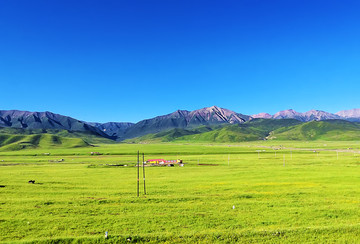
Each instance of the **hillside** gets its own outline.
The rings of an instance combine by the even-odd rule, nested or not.
[[[185,136],[177,138],[176,141],[202,142],[218,142],[222,143],[233,142],[240,142],[247,141],[264,140],[268,136],[270,132],[276,129],[293,125],[301,124],[301,122],[297,120],[293,119],[285,119],[281,120],[269,119],[253,119],[243,124],[224,126],[223,128],[219,128],[212,131],[207,132],[189,136]]]
[[[115,143],[115,141],[101,136],[95,132],[91,131],[70,131],[66,130],[48,129],[26,129],[18,128],[4,127],[0,127],[0,135],[4,134],[13,135],[24,135],[43,134],[47,134],[54,135],[62,137],[77,138],[79,138],[90,144],[105,143]],[[0,142],[1,144],[1,139]]]
[[[158,133],[149,134],[144,136],[126,140],[125,142],[137,143],[142,142],[187,142],[191,143],[200,142],[213,142],[224,143],[263,140],[338,140],[343,141],[360,140],[360,124],[358,123],[341,120],[334,120],[318,121],[304,122],[294,119],[254,119],[242,124],[209,126],[203,126],[193,129],[173,129]]]
[[[170,142],[175,140],[180,137],[208,132],[214,130],[214,129],[222,127],[221,125],[216,125],[218,126],[201,126],[194,129],[189,129],[177,128],[160,132],[158,133],[148,134],[144,136],[124,140],[124,142],[130,143],[149,142]]]
[[[335,140],[339,141],[356,140],[360,140],[360,124],[358,123],[341,120],[329,120],[325,121],[313,121],[289,127],[280,128],[270,133],[268,139],[279,140]]]
[[[301,123],[300,121],[292,119],[274,120],[276,119],[254,119],[242,124],[237,124],[231,125],[225,124],[210,126],[201,126],[194,129],[174,129],[163,132],[151,134],[136,138],[127,140],[124,142],[168,142],[172,141],[201,142],[235,142],[261,140],[265,139],[271,131],[286,126],[296,125]]]
[[[86,147],[90,145],[83,140],[79,138],[67,138],[54,135],[44,134],[22,135],[0,134],[0,151],[12,151],[25,149],[38,148],[44,149],[59,148],[59,147],[64,148],[69,148]]]
[[[234,142],[248,141],[261,140],[263,137],[263,133],[257,130],[250,127],[244,127],[237,125],[230,125],[225,127],[211,131],[199,134],[185,136],[177,138],[176,141],[199,142],[217,142],[221,143]]]

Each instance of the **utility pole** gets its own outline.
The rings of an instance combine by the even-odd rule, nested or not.
[[[140,164],[139,159],[139,152],[138,150],[137,157],[137,197],[139,197],[139,162]]]
[[[144,153],[143,154],[143,173],[144,187],[144,195],[146,195],[146,191],[145,176],[145,166]]]
[[[283,165],[285,168],[285,153],[283,156]]]

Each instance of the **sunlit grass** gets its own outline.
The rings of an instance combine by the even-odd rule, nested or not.
[[[279,146],[268,142],[214,145],[153,144],[130,145],[126,144],[104,145],[94,148],[86,148],[43,150],[31,150],[0,153],[0,185],[5,185],[0,190],[0,240],[4,242],[22,241],[95,242],[126,242],[129,237],[132,241],[169,242],[234,242],[310,242],[314,243],[339,241],[352,243],[359,242],[360,187],[360,159],[357,151],[358,143],[328,142],[299,143],[283,142]],[[146,167],[147,196],[142,195],[144,185],[140,184],[141,196],[136,197],[136,157],[137,149],[145,153],[146,159],[158,157],[169,159],[182,158],[186,167]],[[107,164],[127,164],[129,167],[96,167]],[[91,156],[90,151],[98,151],[104,155]],[[103,238],[105,231],[109,232],[109,240]],[[28,180],[36,180],[36,184],[28,184]]]

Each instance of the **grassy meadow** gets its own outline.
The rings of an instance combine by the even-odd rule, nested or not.
[[[32,149],[0,152],[0,192],[0,242],[5,243],[127,243],[133,242],[170,243],[236,243],[240,242],[261,243],[360,243],[360,143],[353,142],[314,141],[310,142],[276,141],[257,141],[234,144],[173,144],[100,144],[95,147]],[[147,196],[143,194],[143,180],[140,185],[140,197],[136,197],[136,151],[145,152],[145,158],[183,159],[185,167],[146,167]],[[127,167],[108,166],[112,164],[127,164]],[[103,155],[90,155],[91,151],[99,152]],[[28,180],[36,180],[35,184],[28,184]],[[109,239],[103,238],[107,230]]]

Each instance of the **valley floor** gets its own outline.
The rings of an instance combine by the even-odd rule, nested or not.
[[[258,142],[235,144],[132,144],[99,145],[94,148],[54,149],[46,151],[41,149],[4,152],[0,153],[0,217],[0,241],[4,243],[127,243],[131,242],[172,243],[259,243],[325,243],[329,242],[352,243],[360,242],[360,144],[356,142],[285,142]],[[137,179],[136,154],[138,150],[145,153],[145,159],[163,158],[168,159],[183,159],[185,167],[146,167],[146,196],[143,192],[142,169],[140,175],[140,197],[137,197]],[[97,151],[102,155],[90,155],[91,151]],[[28,180],[35,180],[35,184],[29,184]],[[103,238],[107,230],[109,239]]]

